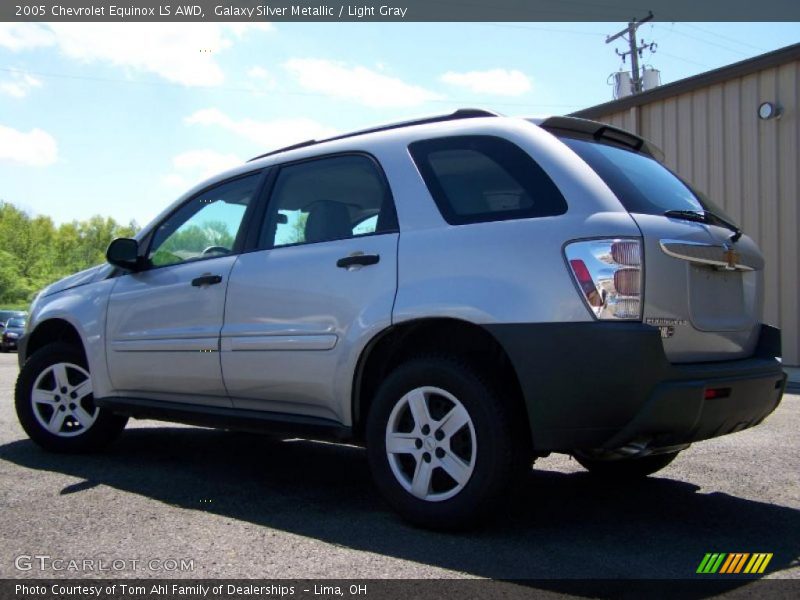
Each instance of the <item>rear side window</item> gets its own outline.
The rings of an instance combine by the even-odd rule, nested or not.
[[[628,211],[634,213],[661,215],[670,210],[702,211],[704,208],[700,200],[686,183],[653,158],[633,151],[591,141],[566,137],[559,138],[585,161],[604,181]]]
[[[451,224],[459,224],[560,215],[566,212],[567,206],[565,199],[548,175],[526,152],[508,140],[493,136],[457,136],[420,141],[411,144],[408,149],[445,220]]]

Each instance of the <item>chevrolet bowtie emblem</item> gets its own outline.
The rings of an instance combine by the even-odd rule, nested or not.
[[[735,270],[737,266],[737,262],[741,256],[732,248],[728,247],[724,253],[723,252],[723,257],[726,263],[726,269],[731,270]]]

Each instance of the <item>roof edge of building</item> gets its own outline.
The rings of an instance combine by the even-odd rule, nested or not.
[[[800,59],[800,43],[798,43],[728,65],[690,77],[657,87],[649,91],[600,104],[573,112],[569,116],[585,118],[595,118],[692,91],[734,78],[744,76],[760,70],[780,65],[791,61]]]

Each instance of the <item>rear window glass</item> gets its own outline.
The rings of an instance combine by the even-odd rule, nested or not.
[[[567,206],[562,194],[541,167],[523,150],[509,141],[493,136],[457,136],[416,142],[409,145],[409,150],[428,188],[445,220],[451,224],[457,224],[559,215],[567,211]]]
[[[628,150],[596,142],[566,137],[559,138],[583,159],[604,181],[628,211],[634,213],[661,215],[670,210],[679,210],[702,211],[705,207],[689,186],[665,167],[651,157]]]

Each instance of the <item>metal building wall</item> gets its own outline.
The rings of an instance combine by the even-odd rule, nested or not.
[[[800,97],[800,60],[784,64],[600,117],[591,118],[630,130],[652,141],[664,150],[666,164],[721,206],[760,246],[766,259],[765,280],[765,321],[782,327],[784,363],[788,365],[800,365],[800,247],[798,243],[800,184],[800,153],[800,123],[798,112]],[[784,108],[781,118],[764,121],[758,118],[758,106],[765,101],[776,102]]]

